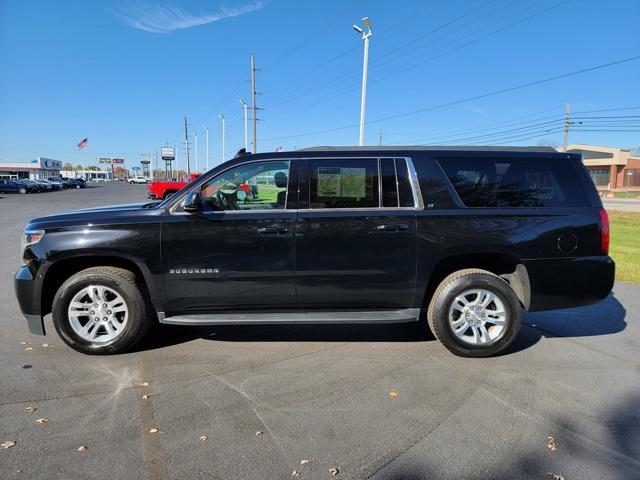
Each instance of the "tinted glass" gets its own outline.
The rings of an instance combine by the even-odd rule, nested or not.
[[[411,184],[407,167],[406,160],[402,159],[395,159],[396,167],[399,197],[399,201],[400,207],[414,207],[415,205]]]
[[[526,207],[583,206],[588,204],[587,195],[573,166],[570,161],[555,159],[551,160],[523,159],[506,160],[490,159],[447,158],[438,160],[463,203],[469,207],[505,207],[509,208]]]
[[[277,161],[275,162],[259,162],[242,165],[226,171],[202,185],[201,191],[203,211],[254,210],[284,209],[286,205],[287,189],[289,174],[289,161]]]
[[[382,207],[398,207],[398,187],[396,177],[396,173],[394,161],[393,159],[381,159],[380,163],[381,167],[382,197]]]
[[[375,208],[379,206],[378,183],[378,163],[376,159],[318,160],[310,159],[309,164],[310,208],[314,209],[327,208]]]

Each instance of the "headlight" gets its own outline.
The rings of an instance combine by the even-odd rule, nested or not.
[[[23,255],[26,248],[31,245],[38,243],[43,237],[45,233],[44,230],[24,230],[21,244]]]

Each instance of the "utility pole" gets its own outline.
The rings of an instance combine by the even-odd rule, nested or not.
[[[187,164],[187,173],[190,174],[190,157],[189,150],[188,135],[187,120],[185,115],[184,119],[184,123],[185,143],[185,148]]]
[[[226,157],[225,152],[225,118],[223,114],[220,114],[219,117],[221,119],[222,135],[222,158],[221,163],[223,163],[224,162]]]
[[[205,124],[204,128],[205,132],[205,159],[206,171],[210,170],[209,169],[209,131],[207,126]]]
[[[369,44],[369,40],[372,35],[371,23],[368,17],[365,17],[361,19],[366,30],[366,32],[360,27],[354,24],[353,27],[356,32],[360,34],[364,43],[364,58],[363,62],[362,85],[360,121],[359,142],[359,146],[364,146],[364,129],[365,119],[366,97],[368,62]]]
[[[565,117],[564,138],[563,142],[564,146],[564,152],[566,153],[567,152],[569,132],[571,123],[571,105],[568,101],[565,105]]]
[[[256,99],[257,92],[256,90],[255,71],[256,73],[254,53],[252,51],[250,56],[251,70],[251,84],[252,106],[252,110],[253,116],[252,120],[253,124],[253,153],[258,153],[257,138],[257,110],[259,110],[257,106]]]
[[[382,130],[383,129],[380,129],[379,134],[379,145],[382,146],[383,139]]]
[[[244,100],[240,99],[239,101],[242,105],[243,107],[244,119],[244,145],[245,151],[249,152],[248,151],[248,122],[247,111],[248,105]]]
[[[195,154],[195,172],[197,173],[199,172],[198,167],[198,141],[197,132],[194,132],[194,136]]]

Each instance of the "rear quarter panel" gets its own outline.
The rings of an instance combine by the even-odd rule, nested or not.
[[[600,230],[598,209],[601,203],[586,170],[581,164],[576,165],[576,173],[588,194],[589,203],[582,207],[560,208],[556,207],[526,208],[469,208],[464,206],[446,177],[432,157],[427,156],[414,160],[426,209],[417,213],[418,253],[418,283],[424,292],[434,268],[448,257],[463,254],[506,254],[516,258],[527,267],[531,284],[531,310],[590,304],[609,293],[612,282],[612,263],[608,257],[600,255]],[[560,240],[575,237],[576,247],[570,251],[560,249]],[[558,161],[576,161],[576,159],[558,158]],[[478,156],[486,157],[492,153],[482,152]],[[589,275],[590,280],[585,280],[584,275]]]

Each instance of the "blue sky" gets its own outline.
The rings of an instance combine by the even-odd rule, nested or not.
[[[639,130],[640,106],[640,59],[479,99],[456,102],[520,85],[640,55],[637,29],[640,12],[639,0],[531,0],[347,1],[255,0],[201,1],[156,0],[52,1],[0,0],[0,161],[27,161],[39,155],[76,163],[100,156],[125,157],[129,166],[136,164],[140,153],[151,153],[166,143],[176,145],[182,141],[183,116],[198,135],[200,160],[204,157],[204,125],[210,126],[210,164],[220,163],[220,112],[227,118],[227,158],[243,145],[242,108],[237,99],[249,99],[249,53],[254,50],[257,62],[260,115],[258,146],[260,151],[317,145],[357,144],[363,43],[350,26],[367,14],[375,29],[371,41],[366,138],[368,144],[377,144],[382,129],[383,144],[460,143],[535,144],[540,141],[560,142],[564,102],[571,102],[576,117],[585,117],[570,135],[570,141],[630,147],[640,146],[640,132],[591,130]],[[90,147],[79,153],[74,144],[88,136]],[[417,110],[425,111],[386,120],[379,120]]]

